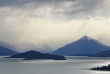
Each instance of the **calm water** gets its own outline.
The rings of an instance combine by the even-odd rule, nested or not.
[[[0,74],[110,74],[110,72],[106,71],[92,71],[88,69],[94,67],[105,65],[106,65],[110,64],[110,58],[100,58],[84,57],[66,57],[69,59],[64,61],[47,60],[37,60],[25,61],[21,59],[12,59],[4,58],[0,57]]]

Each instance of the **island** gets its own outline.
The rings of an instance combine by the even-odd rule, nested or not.
[[[95,70],[106,71],[110,71],[110,65],[106,66],[105,66],[92,68],[89,70]]]
[[[42,53],[37,51],[31,50],[32,51],[23,52],[25,53],[20,53],[16,55],[12,55],[12,56],[6,58],[24,58],[24,60],[28,60],[39,59],[47,59],[60,60],[65,60],[67,59],[63,56],[59,55],[55,55],[47,53]]]

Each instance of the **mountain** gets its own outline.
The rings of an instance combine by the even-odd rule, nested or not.
[[[20,53],[16,55],[11,56],[8,58],[25,58],[25,60],[38,59],[47,59],[60,60],[66,60],[64,56],[56,55],[45,53],[41,53],[37,51],[31,50],[32,51],[23,52],[25,53]]]
[[[11,55],[18,54],[18,52],[12,50],[6,47],[0,45],[0,56],[1,56]]]
[[[4,56],[11,55],[18,54],[18,52],[11,50],[15,48],[13,47],[9,44],[5,42],[1,42],[0,40],[0,56]]]
[[[106,51],[105,51],[97,53],[93,55],[90,55],[90,57],[110,57],[110,50]]]
[[[79,54],[77,55],[82,55],[85,54],[83,55],[90,54],[88,55],[93,54],[100,52],[108,50],[110,50],[110,47],[109,47],[105,45],[104,45],[96,40],[91,38],[92,37],[85,36],[76,41],[66,45],[66,46],[60,48],[54,51],[53,54],[66,55],[74,55]]]

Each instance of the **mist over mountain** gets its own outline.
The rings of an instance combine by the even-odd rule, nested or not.
[[[0,56],[4,56],[17,54],[19,53],[13,50],[11,50],[15,48],[13,47],[7,43],[4,42],[0,42]]]
[[[83,55],[88,54],[93,54],[107,50],[110,50],[110,47],[107,46],[101,43],[96,40],[91,38],[92,37],[85,36],[76,41],[66,45],[66,46],[60,48],[54,51],[53,54],[66,55],[74,55],[78,54],[82,55],[85,54]]]

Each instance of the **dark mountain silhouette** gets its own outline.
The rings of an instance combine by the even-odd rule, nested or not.
[[[15,55],[14,55],[8,58],[25,58],[25,60],[36,59],[47,59],[60,60],[66,60],[64,56],[56,55],[46,53],[42,53],[32,50],[27,52],[26,52]]]
[[[11,55],[18,54],[18,52],[12,50],[6,47],[0,45],[0,56],[4,56]]]
[[[89,55],[93,54],[107,50],[110,50],[110,48],[108,46],[104,45],[96,40],[93,39],[89,37],[85,36],[76,41],[69,44],[54,51],[53,54],[66,55],[78,55],[76,54],[81,55],[82,55],[85,54],[83,55],[89,54]]]
[[[110,57],[110,50],[106,51],[105,51],[97,53],[93,55],[90,55],[90,57]]]

